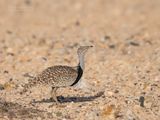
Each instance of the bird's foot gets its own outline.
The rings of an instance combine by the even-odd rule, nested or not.
[[[56,96],[56,98],[51,97],[50,100],[52,103],[54,100],[54,103],[49,106],[49,108],[53,107],[55,105],[59,105],[60,104]]]
[[[52,101],[53,101],[55,102],[50,105],[49,104],[49,108],[54,107],[52,106],[64,107],[65,107],[65,106],[61,104],[59,100],[56,98],[57,99],[51,98],[49,99]]]

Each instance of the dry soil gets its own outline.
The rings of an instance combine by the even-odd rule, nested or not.
[[[0,119],[5,120],[37,120],[45,119],[60,120],[160,120],[160,0],[76,0],[0,0]],[[78,62],[76,51],[80,45],[93,45],[94,47],[86,55],[85,72],[80,84],[76,87],[58,89],[58,98],[61,104],[48,107],[55,102],[50,100],[50,89],[43,86],[38,86],[29,90],[26,94],[20,94],[24,84],[27,83],[30,76],[35,76],[47,67],[55,65],[65,65],[76,66]]]

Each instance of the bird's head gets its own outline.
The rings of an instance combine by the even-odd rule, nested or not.
[[[85,55],[85,54],[88,50],[90,48],[94,46],[80,46],[77,51],[78,56]]]

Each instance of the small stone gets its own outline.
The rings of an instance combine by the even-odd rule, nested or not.
[[[13,79],[14,78],[10,78],[9,81],[11,82]]]
[[[115,47],[115,45],[111,44],[113,45],[109,45],[109,48],[114,49]]]
[[[25,0],[25,4],[27,5],[31,5],[31,1],[29,0]]]
[[[137,85],[137,83],[134,83],[134,85]]]
[[[4,90],[4,86],[0,84],[0,90]]]
[[[10,73],[6,70],[3,72],[6,74]]]
[[[130,41],[129,44],[133,46],[140,46],[139,43],[132,41]]]
[[[5,32],[8,34],[12,34],[12,31],[8,30]]]
[[[8,54],[7,52],[7,55],[14,56],[14,53],[9,52]]]
[[[102,40],[100,41],[104,42],[109,40],[110,38],[111,37],[106,35],[100,39]]]
[[[147,70],[146,73],[150,73],[150,70]]]
[[[110,39],[110,36],[106,36],[108,35],[104,36],[105,41],[106,40]]]
[[[34,39],[38,38],[36,36],[36,35],[33,34],[32,37]]]
[[[119,91],[117,90],[115,90],[114,93],[119,93]]]
[[[140,96],[139,100],[141,108],[142,107],[144,107],[144,101],[146,99],[142,96]]]
[[[76,26],[79,26],[80,24],[79,20],[78,22],[77,20],[75,23]]]
[[[47,61],[47,58],[46,57],[42,57],[42,60]]]

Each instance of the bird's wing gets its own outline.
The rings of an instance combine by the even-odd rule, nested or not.
[[[54,86],[67,86],[72,84],[76,79],[78,75],[78,73],[76,69],[72,67],[66,66],[52,66],[54,67],[50,67],[43,71],[39,76],[40,81],[45,84],[52,84]]]

